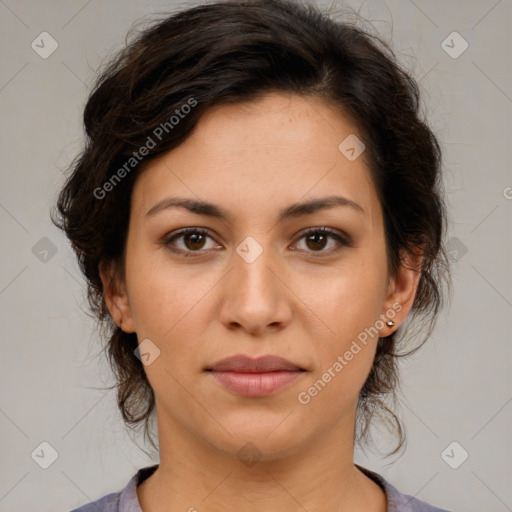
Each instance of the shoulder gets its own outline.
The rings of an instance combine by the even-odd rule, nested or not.
[[[449,510],[435,506],[408,494],[403,494],[390,484],[388,482],[389,495],[391,496],[388,500],[388,512],[396,512],[400,511],[405,512],[450,512]],[[393,504],[393,508],[391,508],[391,504]]]
[[[384,489],[388,503],[387,512],[450,512],[449,510],[432,505],[413,496],[407,494],[403,494],[383,477],[379,474],[362,467],[356,464],[356,465],[360,470],[379,484]]]
[[[147,478],[157,469],[158,465],[154,465],[137,470],[139,471],[130,479],[125,488],[121,491],[108,494],[97,500],[88,503],[72,510],[71,512],[142,512],[138,501],[136,489],[139,484]]]
[[[91,502],[72,510],[71,512],[119,512],[119,504],[121,492],[117,492],[106,495],[99,499],[95,501]]]

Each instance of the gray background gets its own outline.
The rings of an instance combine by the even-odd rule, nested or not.
[[[93,321],[85,314],[84,283],[66,239],[49,221],[48,212],[64,179],[62,172],[82,145],[81,115],[86,96],[99,64],[121,45],[131,24],[143,15],[192,5],[188,2],[125,0],[52,0],[42,1],[0,0],[1,38],[0,105],[2,109],[0,215],[2,250],[0,277],[1,344],[0,419],[1,444],[0,511],[64,511],[113,491],[120,490],[137,468],[154,463],[129,439],[117,411],[113,392],[96,389],[111,383],[109,371],[99,354],[100,345]],[[512,213],[511,138],[512,88],[511,48],[512,8],[511,0],[447,1],[393,0],[349,3],[392,44],[400,59],[421,83],[428,118],[443,144],[450,215],[450,244],[454,266],[454,294],[451,308],[442,313],[432,339],[403,366],[402,414],[408,427],[408,449],[394,464],[378,455],[358,453],[356,461],[386,476],[398,489],[444,507],[466,512],[500,512],[512,509],[511,461],[512,374],[512,275],[510,266]],[[43,30],[50,33],[60,46],[44,60],[30,46]],[[58,457],[48,469],[42,469],[30,455],[45,440],[57,451]],[[440,44],[455,30],[470,44],[457,59],[449,55]],[[455,470],[443,460],[442,453],[454,440],[461,445],[447,451],[452,465],[460,461],[464,449],[470,456]],[[453,52],[461,49],[462,40],[447,41]],[[387,448],[382,435],[381,450]]]

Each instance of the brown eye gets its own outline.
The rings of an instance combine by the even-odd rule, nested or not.
[[[205,235],[197,233],[192,233],[183,235],[184,244],[188,249],[193,250],[197,250],[202,248],[204,244],[205,240]]]
[[[163,244],[172,251],[187,256],[197,252],[199,254],[208,252],[207,244],[208,240],[213,240],[206,230],[199,228],[187,228],[170,235],[163,240]],[[220,247],[212,242],[211,248]]]
[[[306,241],[306,245],[313,250],[323,249],[325,246],[328,239],[329,238],[325,234],[315,233],[307,236]]]
[[[300,240],[305,239],[306,252],[314,252],[324,254],[328,254],[340,250],[341,246],[350,246],[349,241],[338,233],[327,228],[310,228],[307,232],[303,234]],[[333,240],[334,244],[326,250],[323,250],[329,245],[329,240]]]

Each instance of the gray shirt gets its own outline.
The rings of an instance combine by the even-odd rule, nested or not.
[[[135,488],[153,473],[157,469],[158,465],[141,468],[130,480],[126,486],[122,491],[109,494],[93,502],[84,505],[70,512],[143,512],[140,506]],[[409,495],[402,494],[393,486],[380,475],[358,465],[355,465],[364,473],[382,487],[386,495],[388,505],[387,512],[450,512],[447,510],[436,507]]]

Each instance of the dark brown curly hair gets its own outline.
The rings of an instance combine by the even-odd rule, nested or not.
[[[417,350],[429,337],[445,298],[444,283],[450,289],[450,269],[444,246],[447,212],[442,193],[440,145],[422,116],[417,82],[398,64],[395,54],[382,39],[348,21],[336,20],[313,5],[291,0],[230,0],[204,4],[168,15],[138,32],[101,71],[84,109],[85,147],[69,167],[67,178],[50,217],[70,240],[87,283],[88,302],[106,340],[104,348],[116,379],[117,402],[126,425],[135,431],[141,425],[156,449],[148,429],[156,400],[140,360],[133,354],[137,346],[137,334],[123,332],[112,320],[104,300],[99,267],[113,263],[120,280],[124,277],[124,254],[129,218],[131,191],[136,176],[154,158],[179,146],[190,134],[203,114],[213,106],[258,99],[272,91],[319,97],[356,124],[367,146],[364,155],[383,209],[389,272],[394,276],[402,263],[401,252],[412,253],[421,248],[423,256],[420,280],[408,324],[386,338],[379,338],[374,364],[360,393],[356,428],[356,441],[369,441],[369,421],[377,414],[399,437],[394,454],[404,445],[405,431],[397,414],[398,359]],[[405,335],[411,325],[418,327],[413,337],[423,334],[412,349],[403,350],[411,338]],[[127,169],[126,164],[142,146],[152,146],[140,160]],[[158,134],[158,144],[148,144],[148,138]],[[194,105],[182,115],[185,104]],[[179,115],[178,124],[171,120]]]

